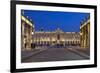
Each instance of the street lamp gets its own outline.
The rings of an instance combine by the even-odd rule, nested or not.
[[[34,33],[35,32],[32,32],[32,36]]]
[[[80,32],[81,37],[82,35],[82,33]]]

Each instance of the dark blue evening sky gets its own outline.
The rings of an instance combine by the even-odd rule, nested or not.
[[[80,22],[84,20],[85,18],[89,16],[89,13],[84,13],[80,12],[82,13],[76,12],[60,12],[56,11],[58,12],[54,11],[43,11],[29,10],[24,10],[24,16],[27,16],[32,19],[33,22],[35,26],[35,31],[39,31],[42,27],[44,31],[54,31],[58,28],[59,28],[65,32],[79,32],[80,30]]]

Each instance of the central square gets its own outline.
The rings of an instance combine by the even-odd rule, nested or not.
[[[85,60],[90,59],[90,13],[80,12],[69,12],[51,11],[33,10],[21,10],[21,61],[22,63],[35,62],[40,62],[57,61],[62,61],[79,60]]]

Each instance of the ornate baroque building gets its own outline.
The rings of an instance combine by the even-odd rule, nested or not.
[[[86,48],[90,48],[90,16],[87,20],[82,23],[81,22],[80,31],[80,41],[81,47]]]
[[[71,45],[80,46],[85,48],[89,48],[90,46],[90,18],[88,18],[88,20],[82,23],[80,27],[80,32],[64,32],[61,30],[59,28],[54,31],[50,32],[48,31],[44,32],[46,31],[35,31],[34,28],[34,23],[33,25],[32,20],[27,17],[26,17],[23,15],[21,15],[21,46],[22,50],[31,50],[33,47],[32,46],[36,47],[35,46],[50,45],[50,46],[55,45],[60,45],[64,46]]]
[[[22,50],[26,50],[24,49],[29,50],[31,49],[32,39],[32,35],[34,31],[34,27],[31,19],[29,19],[29,18],[22,15],[21,16],[21,40],[22,38],[21,42],[21,46]]]
[[[33,43],[36,45],[64,45],[62,46],[69,45],[80,45],[80,33],[78,32],[64,32],[58,28],[56,31],[49,32],[39,31],[34,33],[33,38]]]

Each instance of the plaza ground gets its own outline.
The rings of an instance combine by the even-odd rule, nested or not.
[[[68,46],[64,47],[52,46],[45,46],[41,47],[38,47],[33,50],[27,51],[22,51],[21,54],[22,52],[21,57],[21,61],[22,63],[33,62],[40,62],[55,61],[62,61],[77,60],[84,60],[89,59],[89,50],[80,50],[81,48],[77,46]]]

